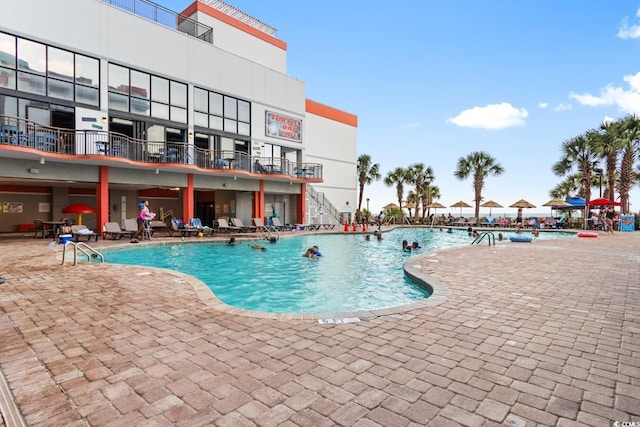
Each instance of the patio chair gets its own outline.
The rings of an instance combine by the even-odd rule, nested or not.
[[[106,222],[104,225],[104,229],[102,235],[103,240],[108,237],[112,240],[121,239],[124,235],[124,237],[131,238],[134,232],[130,231],[122,230],[120,226],[117,222]]]
[[[214,229],[214,231],[229,233],[234,232],[240,232],[240,227],[232,226],[228,224],[227,220],[223,218],[219,218],[216,222],[217,224]]]
[[[180,219],[176,218],[172,218],[171,223],[171,227],[173,232],[178,232],[181,237],[185,237],[189,235],[193,236],[197,235],[200,230],[196,228],[191,227],[186,224]]]
[[[76,242],[80,241],[80,237],[87,237],[87,241],[90,241],[92,237],[94,238],[97,243],[98,238],[98,234],[91,230],[85,225],[72,225],[71,228],[72,240]]]
[[[200,218],[191,218],[189,221],[189,227],[197,229],[202,232],[207,232],[211,233],[213,232],[211,227],[207,226],[203,226],[202,222]]]
[[[263,220],[261,219],[263,218],[253,218],[252,220],[255,226],[258,230],[260,230],[268,232],[273,232],[277,231],[276,227],[275,226],[265,225]]]
[[[232,225],[240,228],[240,232],[255,232],[258,228],[252,225],[244,225],[243,221],[239,218],[231,218],[230,220]]]
[[[288,230],[288,231],[292,230],[292,225],[290,224],[283,224],[280,219],[281,218],[276,217],[272,217],[272,223],[275,228],[279,231]]]
[[[39,236],[44,239],[48,237],[53,237],[54,233],[54,231],[53,227],[45,225],[41,219],[35,219],[33,221],[35,228],[35,233],[34,238],[38,238]]]

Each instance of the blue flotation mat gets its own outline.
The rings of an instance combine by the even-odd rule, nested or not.
[[[515,242],[530,242],[534,239],[530,236],[518,235],[514,236],[510,236],[509,239],[510,241]]]

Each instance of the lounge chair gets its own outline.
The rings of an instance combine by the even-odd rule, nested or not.
[[[315,229],[325,228],[323,229],[328,230],[335,228],[335,224],[327,223],[320,223],[316,217],[312,218],[313,224],[314,225],[318,228]]]
[[[204,232],[212,233],[213,231],[211,227],[207,226],[203,226],[200,218],[191,218],[189,221],[189,226],[192,228],[198,229],[199,231]]]
[[[35,219],[33,221],[35,228],[35,238],[42,237],[40,238],[53,237],[54,235],[54,231],[53,227],[49,225],[45,225],[41,219]]]
[[[243,221],[239,218],[231,218],[230,220],[233,226],[238,227],[240,228],[240,232],[255,232],[258,228],[252,225],[244,225]]]
[[[238,227],[229,225],[226,219],[222,218],[219,218],[216,222],[218,223],[214,229],[214,231],[229,233],[234,232],[240,232],[242,228]]]
[[[172,232],[178,232],[181,237],[189,236],[196,236],[200,230],[199,229],[187,226],[181,219],[176,218],[172,218],[171,223],[171,228]]]
[[[291,224],[283,224],[280,219],[281,218],[276,217],[272,217],[272,223],[275,228],[279,231],[281,231],[286,230],[291,231],[293,227]]]
[[[103,240],[108,237],[112,240],[120,239],[123,237],[131,238],[134,232],[130,231],[122,230],[120,226],[117,222],[106,222],[104,225],[104,229],[102,235]]]
[[[80,241],[80,237],[87,237],[87,241],[90,241],[92,237],[97,241],[98,239],[98,234],[93,231],[89,229],[84,225],[72,225],[71,228],[72,240],[76,242]]]
[[[277,230],[275,226],[265,225],[262,219],[263,218],[253,218],[252,220],[255,226],[258,230],[260,230],[268,232],[276,232]]]

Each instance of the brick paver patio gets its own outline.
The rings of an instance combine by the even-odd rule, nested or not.
[[[360,323],[320,324],[315,319],[258,318],[222,308],[199,282],[181,274],[140,267],[100,264],[60,266],[60,255],[40,239],[0,239],[0,275],[8,281],[0,286],[0,368],[6,381],[0,381],[0,405],[6,425],[53,426],[378,426],[492,426],[612,426],[614,421],[640,421],[640,232],[588,239],[576,238],[465,247],[412,258],[408,267],[437,285],[436,299],[410,307],[362,316]],[[98,247],[119,244],[100,240]]]

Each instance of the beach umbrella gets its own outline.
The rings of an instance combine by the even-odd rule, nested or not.
[[[482,207],[489,207],[490,209],[489,217],[490,216],[492,215],[492,208],[502,208],[503,206],[496,202],[492,200],[488,200],[490,201],[485,202],[480,205]]]
[[[384,206],[383,205],[383,209],[397,209],[400,207],[396,204],[394,203],[390,203]]]
[[[521,199],[509,206],[512,208],[536,208],[536,206],[527,201],[523,199]]]
[[[587,206],[621,206],[621,203],[605,198],[598,198],[596,199],[590,200],[587,204]]]
[[[555,208],[562,207],[568,207],[572,206],[572,204],[568,202],[558,198],[554,198],[549,201],[546,203],[542,205],[551,207],[553,212],[554,207]]]
[[[77,224],[80,225],[82,224],[82,214],[95,214],[96,212],[94,208],[88,205],[80,203],[76,203],[68,206],[62,209],[62,213],[72,213],[77,214]]]
[[[468,208],[472,207],[472,206],[461,200],[450,206],[451,207],[456,208],[460,208],[460,216],[462,216],[462,208]]]
[[[441,204],[442,203],[436,202],[432,202],[431,204],[427,205],[427,208],[431,208],[435,209],[442,208],[446,208],[446,206]]]

